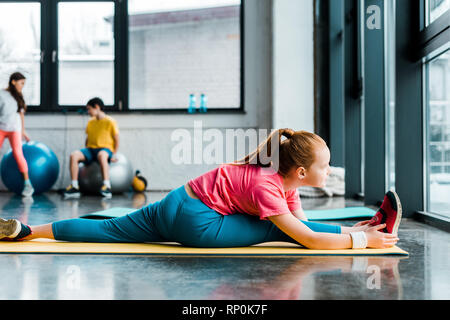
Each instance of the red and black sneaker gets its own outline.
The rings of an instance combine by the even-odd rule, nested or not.
[[[400,200],[398,196],[395,191],[388,191],[385,196],[383,202],[381,206],[376,213],[374,217],[370,220],[369,225],[373,226],[386,223],[386,227],[379,231],[386,233],[397,234],[401,219],[402,213],[402,208]]]

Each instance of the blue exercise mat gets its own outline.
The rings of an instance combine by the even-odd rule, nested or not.
[[[346,207],[348,208],[343,208],[323,210],[305,210],[305,213],[309,221],[332,220],[352,219],[359,218],[371,218],[375,215],[376,211],[369,208],[363,207]],[[129,208],[116,207],[109,209],[84,215],[79,218],[98,219],[106,219],[118,217],[123,216],[139,209]]]

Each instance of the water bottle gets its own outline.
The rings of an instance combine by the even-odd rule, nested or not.
[[[196,112],[196,99],[194,94],[190,94],[189,98],[189,102],[188,113],[190,113],[191,114]]]
[[[207,111],[207,99],[206,95],[202,93],[201,96],[200,107],[199,111],[202,113],[206,113]]]

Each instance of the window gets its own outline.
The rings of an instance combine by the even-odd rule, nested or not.
[[[18,1],[0,0],[0,87],[6,87],[10,75],[17,70],[27,77],[24,93],[29,112],[80,111],[91,97],[98,96],[104,100],[107,111],[152,111],[187,112],[192,94],[196,98],[195,106],[198,110],[202,104],[209,109],[235,112],[242,109],[243,94],[241,76],[243,61],[241,32],[244,0],[54,0],[24,0]]]
[[[434,213],[445,215],[450,217],[450,118],[450,51],[447,51],[426,64],[425,68],[426,72],[426,89],[427,131],[427,140],[426,144],[427,152],[426,172],[428,188],[427,189],[427,211]]]
[[[427,13],[427,18],[428,24],[430,24],[440,17],[442,15],[448,10],[450,9],[450,0],[425,0],[429,3],[427,3],[428,8]]]
[[[114,105],[114,32],[113,28],[114,14],[114,2],[59,2],[58,7],[58,90],[59,105],[71,105],[78,106],[83,105],[90,99],[96,96],[100,96],[106,105]]]
[[[40,105],[41,98],[40,93],[41,81],[40,83],[41,37],[41,7],[40,3],[34,2],[28,3],[0,3],[0,88],[7,88],[9,77],[13,72],[21,72],[27,79],[24,89],[24,98],[28,105]]]
[[[196,107],[200,107],[200,95],[205,94],[208,109],[240,108],[241,104],[241,0],[161,0],[157,1],[139,0],[128,0],[129,46],[129,109],[186,109],[189,104],[189,98],[192,93],[196,99]]]

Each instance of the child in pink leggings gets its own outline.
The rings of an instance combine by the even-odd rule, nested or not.
[[[25,185],[21,195],[26,196],[30,196],[33,194],[34,190],[29,179],[27,163],[22,150],[22,136],[28,141],[30,140],[24,129],[24,114],[26,110],[26,105],[23,97],[22,90],[25,84],[25,77],[20,73],[15,73],[10,76],[8,89],[0,90],[0,149],[2,146],[5,138],[8,138],[13,151],[13,155],[18,165],[19,171],[23,174]]]

